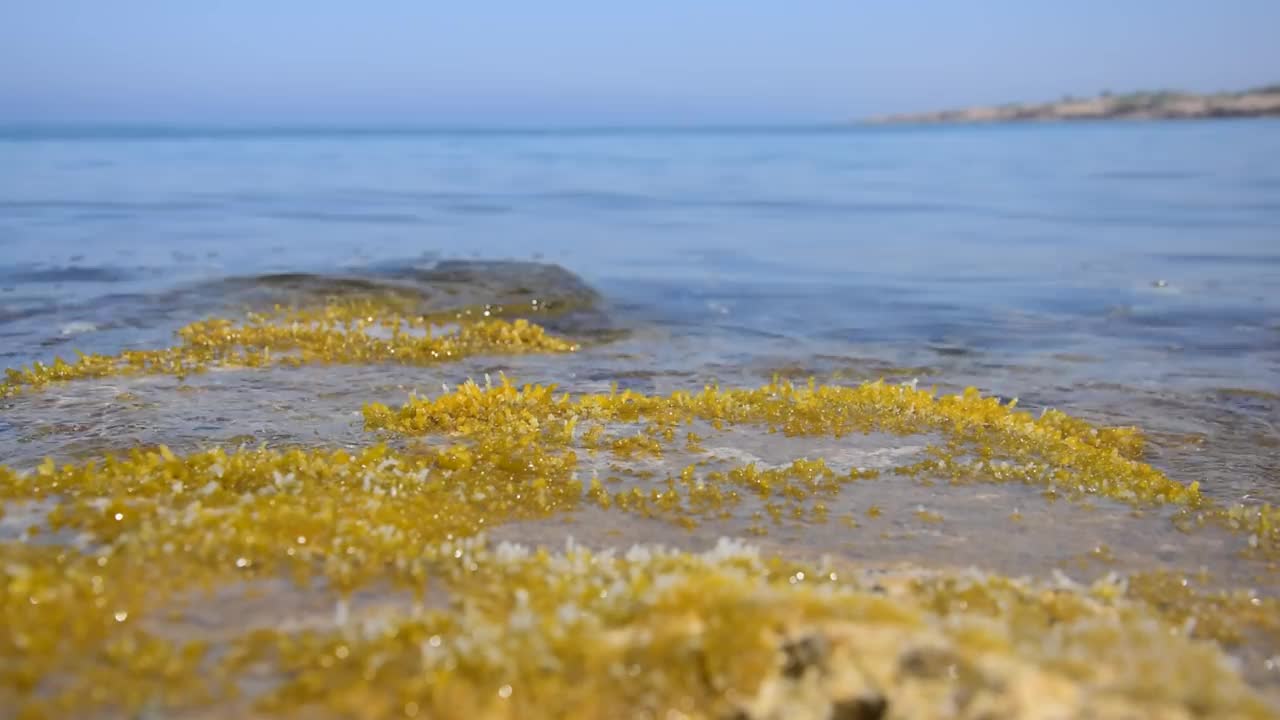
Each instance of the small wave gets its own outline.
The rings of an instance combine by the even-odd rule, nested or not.
[[[83,321],[72,321],[61,326],[60,333],[63,336],[69,336],[98,331],[99,328],[94,323]]]
[[[863,202],[811,200],[772,198],[754,198],[739,200],[727,200],[719,202],[705,202],[693,201],[693,204],[715,206],[738,210],[752,210],[781,213],[865,214],[918,214],[963,213],[967,211],[982,211],[983,209],[943,203],[921,202]]]
[[[1153,170],[1149,171],[1129,170],[1117,170],[1113,171],[1105,171],[1092,174],[1088,177],[1111,180],[1192,180],[1204,178],[1206,174],[1202,172],[1169,170],[1165,171]]]
[[[62,267],[18,267],[0,268],[0,281],[15,283],[72,283],[81,282],[90,283],[99,282],[108,283],[129,281],[134,278],[135,274],[120,268],[105,266],[81,266],[74,265]]]
[[[72,211],[90,213],[119,213],[175,211],[179,212],[218,209],[220,205],[208,202],[179,200],[156,202],[116,201],[63,199],[57,200],[0,200],[0,210],[31,211]]]
[[[611,191],[587,190],[570,190],[557,192],[536,193],[528,196],[530,199],[543,201],[560,202],[600,209],[647,209],[661,207],[671,202],[664,198],[638,193],[630,193]]]
[[[407,213],[389,213],[351,212],[345,213],[318,211],[275,211],[277,212],[261,213],[263,217],[274,219],[297,220],[331,223],[384,224],[406,225],[411,224],[418,224],[427,222],[426,218],[419,215]]]
[[[473,202],[459,202],[444,205],[442,209],[452,213],[472,215],[492,215],[505,214],[510,212],[514,209],[508,205],[495,203]]]
[[[981,353],[975,349],[956,345],[932,344],[927,346],[928,349],[939,356],[950,357],[964,357],[977,355]]]
[[[27,319],[52,312],[53,306],[27,306],[12,304],[4,304],[0,306],[0,325],[8,323]]]
[[[1164,260],[1172,262],[1198,265],[1211,264],[1238,265],[1252,266],[1261,264],[1266,265],[1280,265],[1280,255],[1238,254],[1172,253],[1166,253],[1157,256]]]

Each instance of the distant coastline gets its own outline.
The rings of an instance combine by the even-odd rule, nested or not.
[[[1094,120],[1196,119],[1213,118],[1280,116],[1280,84],[1240,92],[1200,94],[1171,91],[1138,92],[1123,94],[1104,93],[1092,98],[1065,97],[1055,102],[1037,103],[1015,103],[997,106],[983,106],[919,113],[910,113],[876,116],[863,121],[868,124],[920,124],[1020,122]]]

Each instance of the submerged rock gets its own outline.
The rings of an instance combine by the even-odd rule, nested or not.
[[[337,274],[290,272],[228,278],[201,287],[202,292],[221,295],[223,301],[260,308],[282,305],[307,306],[335,299],[372,299],[396,303],[416,312],[433,313],[488,307],[506,317],[537,316],[549,329],[572,334],[594,334],[608,331],[615,325],[605,312],[600,294],[577,275],[556,264],[525,261],[485,261],[453,260],[425,264],[386,263],[369,269]]]
[[[504,305],[537,304],[563,304],[575,306],[594,306],[600,302],[600,295],[579,277],[557,264],[520,261],[441,261],[428,268],[414,267],[390,271],[387,275],[426,287],[439,289],[451,296],[473,294],[481,301]]]

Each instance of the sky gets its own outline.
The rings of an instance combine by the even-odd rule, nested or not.
[[[1208,91],[1280,83],[1280,0],[696,0],[613,3],[596,0],[379,0],[0,0],[0,123],[111,123],[456,125],[745,124],[837,122],[873,114],[1156,88]]]

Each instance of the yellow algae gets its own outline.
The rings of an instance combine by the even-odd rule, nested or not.
[[[242,323],[219,317],[189,324],[178,331],[180,345],[158,350],[127,350],[117,355],[80,354],[72,363],[59,358],[48,364],[37,362],[26,368],[5,370],[5,380],[0,383],[0,397],[13,395],[24,389],[39,389],[56,382],[118,375],[159,374],[183,377],[215,367],[254,367],[324,363],[370,363],[433,364],[483,354],[538,352],[569,352],[577,348],[573,343],[550,335],[543,328],[524,319],[508,321],[482,315],[479,320],[463,314],[452,329],[440,332],[437,318],[384,313],[364,315],[348,304],[310,310],[284,309],[265,314],[251,314]]]
[[[1197,485],[1181,485],[1138,459],[1142,445],[1140,433],[1130,428],[1097,428],[1052,410],[1037,418],[972,391],[942,397],[909,386],[870,383],[854,387],[810,385],[798,388],[786,382],[769,384],[756,389],[724,389],[709,387],[698,393],[677,392],[667,396],[649,396],[631,391],[576,396],[556,395],[552,386],[515,386],[504,378],[499,385],[483,388],[471,382],[438,398],[414,398],[396,410],[377,404],[365,407],[366,427],[415,434],[434,432],[448,422],[461,435],[494,422],[541,423],[585,417],[597,422],[648,422],[661,426],[698,420],[722,424],[750,424],[779,429],[788,435],[835,436],[876,431],[902,434],[945,433],[951,444],[935,462],[899,469],[899,473],[937,472],[958,482],[979,477],[998,482],[1025,482],[1139,503],[1166,502],[1198,507],[1202,500]]]
[[[629,391],[573,395],[549,385],[516,386],[504,378],[389,407],[372,403],[363,409],[368,430],[449,436],[451,444],[321,449],[216,448],[180,455],[160,446],[63,466],[50,460],[25,473],[0,466],[0,503],[39,500],[49,508],[32,530],[0,546],[0,708],[19,717],[169,716],[187,713],[242,716],[497,718],[583,717],[726,718],[1275,717],[1222,651],[1253,634],[1280,635],[1277,600],[1247,592],[1213,591],[1175,573],[1109,577],[1090,586],[1020,580],[975,572],[875,573],[786,560],[727,539],[703,555],[640,545],[626,552],[536,548],[489,542],[485,532],[516,520],[571,519],[576,510],[629,512],[689,527],[747,505],[750,535],[767,535],[766,519],[826,522],[829,504],[848,483],[899,477],[1033,485],[1056,497],[1104,497],[1144,507],[1169,503],[1181,509],[1174,521],[1190,529],[1211,521],[1232,528],[1263,558],[1280,550],[1280,511],[1269,506],[1221,507],[1141,461],[1144,441],[1136,428],[1098,428],[1053,410],[1034,416],[971,390],[949,396],[877,382],[852,387],[785,383],[653,395]],[[502,321],[494,307],[427,317],[390,301],[361,301],[251,315],[242,323],[213,319],[184,327],[177,348],[96,356],[9,372],[2,394],[64,380],[132,373],[186,374],[213,367],[324,363],[431,363],[483,353],[566,352],[575,347],[524,320]],[[694,424],[814,437],[876,432],[941,437],[920,460],[892,468],[837,471],[821,456],[708,468],[706,457],[676,466],[671,456],[707,453]],[[291,624],[228,612],[200,593],[257,583],[333,602],[332,617]],[[368,615],[351,610],[368,593],[401,593],[410,599]],[[605,479],[581,466],[578,453],[613,457]],[[915,516],[929,524],[944,519],[921,506]],[[849,512],[839,519],[851,531],[858,523]]]
[[[1119,701],[1128,709],[1160,702],[1213,716],[1268,717],[1267,712],[1211,650],[1164,630],[1146,628],[1141,606],[1114,608],[1115,594],[1090,599],[998,578],[917,581],[885,598],[882,578],[869,588],[847,572],[845,585],[834,585],[835,572],[760,559],[751,549],[730,544],[705,557],[638,549],[621,558],[574,549],[558,555],[462,540],[458,513],[487,501],[474,494],[475,482],[488,483],[501,462],[489,463],[482,473],[463,451],[443,450],[428,460],[403,458],[383,447],[355,455],[340,452],[138,453],[97,466],[45,466],[27,475],[4,473],[6,493],[60,492],[81,500],[120,495],[153,501],[144,513],[137,501],[82,505],[57,523],[89,529],[104,546],[92,551],[4,546],[3,610],[20,630],[0,652],[24,660],[4,681],[17,698],[60,716],[97,710],[201,706],[237,683],[250,668],[269,668],[278,686],[255,702],[261,712],[348,713],[360,707],[380,718],[411,702],[433,717],[505,716],[507,705],[492,705],[495,688],[510,687],[518,717],[612,717],[679,707],[697,718],[745,711],[751,718],[804,690],[822,707],[867,695],[893,709],[920,708],[923,681],[933,693],[956,699],[987,693],[994,704],[1018,713],[1016,686],[1052,681],[1077,690],[1063,698],[1065,717],[1099,717],[1097,703]],[[163,600],[201,581],[280,572],[323,578],[341,593],[392,575],[411,588],[437,576],[457,599],[449,611],[384,618],[373,625],[296,633],[246,627],[209,675],[204,644],[159,638],[144,628]],[[966,665],[962,680],[927,670],[921,647]],[[535,470],[507,489],[507,498],[550,487]],[[462,492],[443,492],[422,469],[448,471]],[[377,516],[380,526],[342,523],[352,506]],[[1092,659],[1083,665],[1067,662],[1047,649],[1066,645]],[[1144,653],[1141,674],[1108,657],[1132,658]],[[1155,673],[1166,689],[1153,697],[1142,673]],[[812,674],[821,680],[821,691],[789,686]],[[182,502],[190,484],[203,500],[195,510]],[[796,660],[797,643],[816,644]],[[1101,676],[1107,691],[1088,691]],[[1184,602],[1187,613],[1203,612],[1203,607]]]
[[[1273,643],[1280,641],[1280,599],[1263,596],[1252,590],[1215,590],[1205,587],[1207,579],[1165,571],[1153,571],[1134,574],[1123,581],[1126,594],[1158,609],[1169,623],[1182,626],[1195,637],[1210,639],[1227,646],[1233,646],[1247,639],[1259,640],[1259,633]]]
[[[538,384],[518,387],[505,378],[484,388],[472,382],[434,398],[412,398],[396,410],[376,403],[364,407],[365,428],[418,435],[450,427],[456,435],[482,435],[493,428],[522,429],[583,419],[596,423],[647,423],[656,428],[699,420],[724,427],[745,424],[779,429],[790,436],[842,436],[860,431],[905,434],[943,433],[946,446],[929,448],[930,459],[891,469],[893,475],[940,476],[952,482],[1019,483],[1044,487],[1047,498],[1101,496],[1138,506],[1169,504],[1193,510],[1198,516],[1244,534],[1251,550],[1270,554],[1280,550],[1280,510],[1267,505],[1220,507],[1203,496],[1197,482],[1182,484],[1142,461],[1143,436],[1135,428],[1099,428],[1051,409],[1036,417],[969,389],[960,394],[941,396],[906,385],[888,385],[878,382],[851,387],[774,382],[755,389],[705,388],[697,393],[679,391],[662,397],[627,391],[572,396]],[[765,495],[798,493],[797,498],[809,497],[815,488],[775,487],[775,477],[742,467],[729,479]],[[853,470],[847,479],[875,476],[875,471]],[[602,439],[605,431],[594,425],[592,442]]]
[[[197,549],[201,535],[234,542],[234,537],[210,529],[169,522],[115,536],[110,552],[5,546],[0,600],[13,629],[0,646],[9,663],[3,686],[19,704],[55,715],[205,707],[251,675],[272,678],[270,691],[251,700],[260,713],[394,717],[410,702],[430,717],[625,717],[679,710],[692,717],[797,715],[805,703],[828,713],[833,705],[860,700],[883,705],[889,717],[946,717],[949,703],[1003,708],[1001,716],[1026,717],[1030,694],[1047,682],[1063,690],[1057,716],[1108,717],[1099,709],[1115,702],[1128,711],[1163,707],[1204,717],[1269,717],[1269,711],[1210,646],[1187,636],[1180,618],[1164,619],[1135,598],[1101,592],[1079,592],[991,576],[873,576],[765,558],[750,547],[726,541],[704,556],[638,547],[622,555],[570,547],[558,553],[456,538],[430,522],[422,544],[369,528],[358,552],[325,536],[335,518],[318,518],[299,535],[308,515],[274,518],[303,494],[273,495],[275,503],[242,499],[260,494],[246,473],[250,463],[278,464],[275,458],[227,459],[242,484],[238,502],[210,505],[245,522],[239,533],[260,535],[255,553],[236,547],[250,562],[211,560]],[[356,572],[392,573],[404,563],[423,562],[419,584],[435,577],[454,598],[447,609],[396,613],[365,622],[293,631],[247,625],[216,654],[204,643],[167,637],[147,630],[163,599],[205,577],[264,572],[258,559],[307,547],[310,573],[325,575],[335,557]],[[391,458],[381,455],[336,461],[347,470]],[[164,459],[147,458],[152,473],[163,474]],[[389,527],[407,532],[416,525],[392,519]],[[350,489],[351,502],[370,491]],[[931,711],[928,698],[948,700]],[[182,551],[156,551],[181,542]]]

